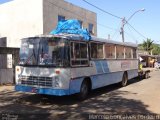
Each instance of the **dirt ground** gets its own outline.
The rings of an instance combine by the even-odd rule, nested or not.
[[[93,119],[92,115],[129,115],[135,118],[139,115],[139,120],[147,116],[144,115],[153,115],[160,114],[160,70],[152,70],[151,74],[149,79],[140,80],[136,79],[130,80],[128,86],[122,88],[116,84],[104,87],[93,91],[89,96],[89,98],[84,101],[77,101],[74,96],[65,96],[61,97],[51,96],[45,96],[37,95],[30,93],[14,92],[14,86],[0,86],[0,119],[8,118],[23,119],[49,120],[64,119]],[[153,119],[160,119],[160,116],[155,116],[157,117]],[[103,118],[101,116],[94,116],[94,118],[99,117]],[[105,116],[105,119],[108,119],[108,116]]]

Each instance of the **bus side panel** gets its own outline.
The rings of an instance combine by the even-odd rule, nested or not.
[[[130,79],[134,78],[138,76],[138,70],[136,68],[135,70],[131,70],[127,71],[128,75],[128,79]]]
[[[97,75],[91,77],[92,85],[92,89],[96,89],[97,88],[102,87],[116,83],[121,82],[122,80],[122,79],[124,72],[122,71],[120,72],[107,73],[103,74]],[[138,71],[136,70],[130,70],[126,72],[128,73],[128,79],[130,79],[134,78],[138,76]]]
[[[116,72],[114,73],[108,73],[96,75],[90,76],[92,85],[92,89],[94,89],[106,86],[112,84],[120,82],[124,72]],[[74,79],[70,81],[70,94],[79,93],[80,91],[81,85],[84,79],[84,77],[82,77],[80,78]]]
[[[80,91],[81,85],[83,81],[86,77],[89,77],[89,79],[91,75],[95,75],[96,74],[96,70],[95,67],[91,66],[93,67],[75,67],[71,68],[71,73],[70,88],[70,94],[79,93]]]
[[[81,85],[84,79],[83,76],[82,78],[72,79],[70,82],[70,94],[79,93],[80,91]]]
[[[90,76],[92,85],[92,89],[94,89],[106,86],[112,84],[120,82],[124,72],[116,72],[114,73],[108,73],[96,75]],[[70,94],[79,93],[80,91],[81,85],[84,79],[84,77],[82,77],[80,78],[74,79],[70,81]]]
[[[120,82],[122,79],[121,79],[123,75],[124,72],[115,72],[113,73],[108,73],[97,75],[91,77],[92,85],[92,89],[96,89],[97,88],[106,86],[112,84]]]
[[[72,87],[70,88],[76,92],[78,92],[80,91],[80,87],[82,82],[85,77],[90,77],[91,79],[92,85],[92,89],[98,88],[101,87],[112,84],[117,83],[123,80],[122,79],[122,78],[125,71],[127,71],[128,75],[128,79],[130,79],[135,77],[138,75],[137,60],[95,60],[90,62],[90,67],[83,67],[71,68],[71,78],[74,78],[75,80],[74,82],[72,81],[71,85],[74,86],[74,84],[76,84],[75,86],[79,86],[77,87]],[[80,78],[82,79],[77,79]],[[74,90],[75,89],[77,90]]]

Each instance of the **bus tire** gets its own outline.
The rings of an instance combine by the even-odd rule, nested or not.
[[[127,85],[128,79],[127,72],[124,72],[123,77],[121,82],[121,86],[124,87]]]
[[[149,77],[149,73],[147,72],[145,72],[144,79],[148,79]]]
[[[81,83],[80,93],[77,94],[78,101],[79,100],[85,100],[87,97],[89,93],[90,89],[90,85],[88,80],[83,80],[82,85]]]

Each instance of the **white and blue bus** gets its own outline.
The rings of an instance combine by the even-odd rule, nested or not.
[[[43,94],[61,96],[66,95],[77,94],[80,99],[85,99],[90,91],[91,90],[112,84],[116,83],[120,83],[122,86],[126,86],[128,80],[138,76],[138,61],[136,52],[137,50],[137,45],[132,43],[125,43],[92,37],[92,39],[88,41],[83,40],[80,35],[70,35],[65,34],[61,35],[43,35],[36,37],[31,37],[22,39],[20,51],[20,61],[16,68],[16,84],[15,89],[16,91],[31,92],[39,94]]]

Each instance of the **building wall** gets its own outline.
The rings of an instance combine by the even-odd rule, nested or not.
[[[15,1],[8,2],[0,5],[0,35],[4,37],[7,37],[7,47],[20,47],[20,39],[26,37],[38,35],[43,33],[43,19],[42,9],[42,0],[13,0]]]
[[[0,54],[0,69],[5,68],[7,68],[7,54]],[[6,43],[7,39],[4,37],[2,38],[0,38],[0,47],[6,47]]]
[[[6,37],[2,37],[2,39],[0,36],[0,47],[7,47],[7,38]]]
[[[63,0],[14,0],[0,5],[0,36],[3,37],[7,37],[7,47],[20,47],[21,41],[20,43],[20,39],[41,34],[47,34],[53,29],[56,27],[58,20],[58,15],[62,15],[66,17],[66,19],[78,19],[82,21],[83,21],[83,28],[88,28],[88,24],[91,23],[94,25],[94,35],[97,35],[97,18],[96,13],[89,11],[74,5]]]
[[[87,28],[88,30],[88,24],[91,23],[92,23],[94,27],[93,28],[94,32],[93,32],[96,37],[97,33],[97,17],[96,13],[90,11],[74,5],[70,3],[66,2],[63,0],[43,0],[43,29],[44,27],[43,32],[45,34],[49,33],[52,29],[56,28],[56,26],[58,22],[58,15],[65,16],[65,19],[77,19],[83,21],[83,28]]]

